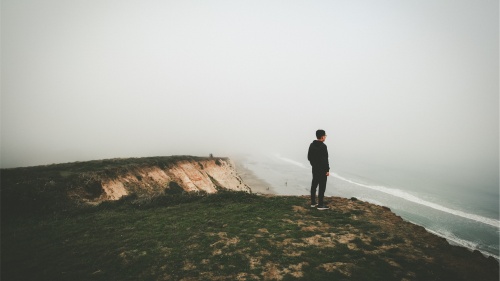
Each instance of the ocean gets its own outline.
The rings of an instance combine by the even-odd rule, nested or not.
[[[497,188],[478,186],[474,188],[464,188],[460,186],[466,181],[426,177],[420,178],[416,173],[391,171],[383,173],[384,169],[378,169],[363,167],[335,167],[330,159],[331,175],[328,179],[325,196],[335,196],[348,198],[355,197],[361,200],[388,207],[395,213],[404,219],[425,228],[430,232],[447,239],[448,243],[480,251],[485,255],[500,259],[499,248],[500,232],[499,209],[499,197]],[[308,162],[276,154],[256,155],[247,155],[241,159],[240,164],[266,183],[272,191],[280,195],[309,195],[311,175],[311,169]]]

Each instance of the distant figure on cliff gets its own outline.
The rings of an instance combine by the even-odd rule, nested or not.
[[[310,144],[308,152],[308,159],[311,164],[312,168],[312,172],[311,195],[311,207],[313,208],[317,206],[317,210],[326,210],[330,208],[324,204],[324,194],[326,189],[327,177],[330,175],[329,170],[330,170],[328,157],[328,153],[327,146],[323,143],[326,139],[326,135],[325,131],[320,129],[316,131],[316,139]],[[318,206],[316,203],[316,190],[319,184],[318,197]]]

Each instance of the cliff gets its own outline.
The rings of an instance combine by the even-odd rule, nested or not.
[[[351,198],[329,197],[325,199],[331,210],[321,211],[309,207],[308,196],[278,196],[253,194],[237,173],[232,162],[228,158],[174,157],[115,159],[1,170],[2,229],[1,280],[12,280],[385,280],[478,280],[493,281],[499,278],[499,262],[493,258],[455,246],[394,214],[390,209]]]
[[[183,156],[102,160],[1,170],[2,230],[1,279],[9,280],[284,280],[498,280],[499,264],[497,260],[457,247],[392,213],[390,209],[351,198],[328,197],[326,201],[331,210],[321,211],[308,207],[308,197],[288,196],[256,196],[242,180],[230,159]]]
[[[443,239],[429,233],[423,228],[403,220],[386,208],[358,200],[334,197],[326,198],[331,210],[321,211],[307,207],[309,198],[294,196],[261,196],[244,192],[222,191],[199,196],[186,193],[163,197],[160,201],[136,202],[127,199],[109,202],[77,212],[40,216],[31,216],[6,223],[2,220],[1,280],[268,280],[322,280],[399,281],[404,280],[497,281],[499,270],[498,261],[460,247],[452,246]]]
[[[230,190],[250,192],[250,188],[244,183],[236,171],[234,164],[230,159],[218,157],[168,156],[170,157],[155,157],[99,160],[90,161],[8,169],[1,169],[2,212],[12,214],[51,211],[59,211],[84,204],[90,204],[94,205],[106,201],[113,201],[132,194],[140,199],[152,198],[166,193],[195,192],[214,193],[220,188]]]
[[[185,159],[176,159],[168,164],[155,162],[141,165],[133,165],[126,168],[117,168],[114,173],[108,170],[97,172],[85,172],[78,175],[81,182],[78,189],[73,189],[68,195],[73,198],[83,201],[93,203],[110,200],[117,200],[124,196],[131,194],[148,197],[162,194],[177,187],[181,187],[185,192],[198,192],[215,193],[218,188],[224,188],[229,190],[244,191],[250,191],[249,187],[244,184],[234,168],[234,164],[228,158],[187,158]],[[87,192],[93,190],[98,192]]]

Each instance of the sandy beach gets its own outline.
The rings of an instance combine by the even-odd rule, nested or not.
[[[270,184],[256,176],[252,171],[248,169],[242,164],[244,156],[232,156],[229,158],[233,161],[236,170],[238,174],[242,179],[244,183],[248,185],[253,193],[266,194],[276,194],[276,192]]]

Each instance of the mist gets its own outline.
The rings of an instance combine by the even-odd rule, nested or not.
[[[326,129],[331,162],[334,169],[362,163],[367,166],[394,167],[437,174],[449,171],[453,174],[469,173],[471,178],[485,180],[498,186],[499,130],[499,1],[442,0],[431,1],[113,1],[3,0],[1,6],[1,167],[5,168],[109,158],[172,155],[230,156],[238,154],[279,153],[297,161],[305,161],[308,144],[313,140],[315,129]]]

